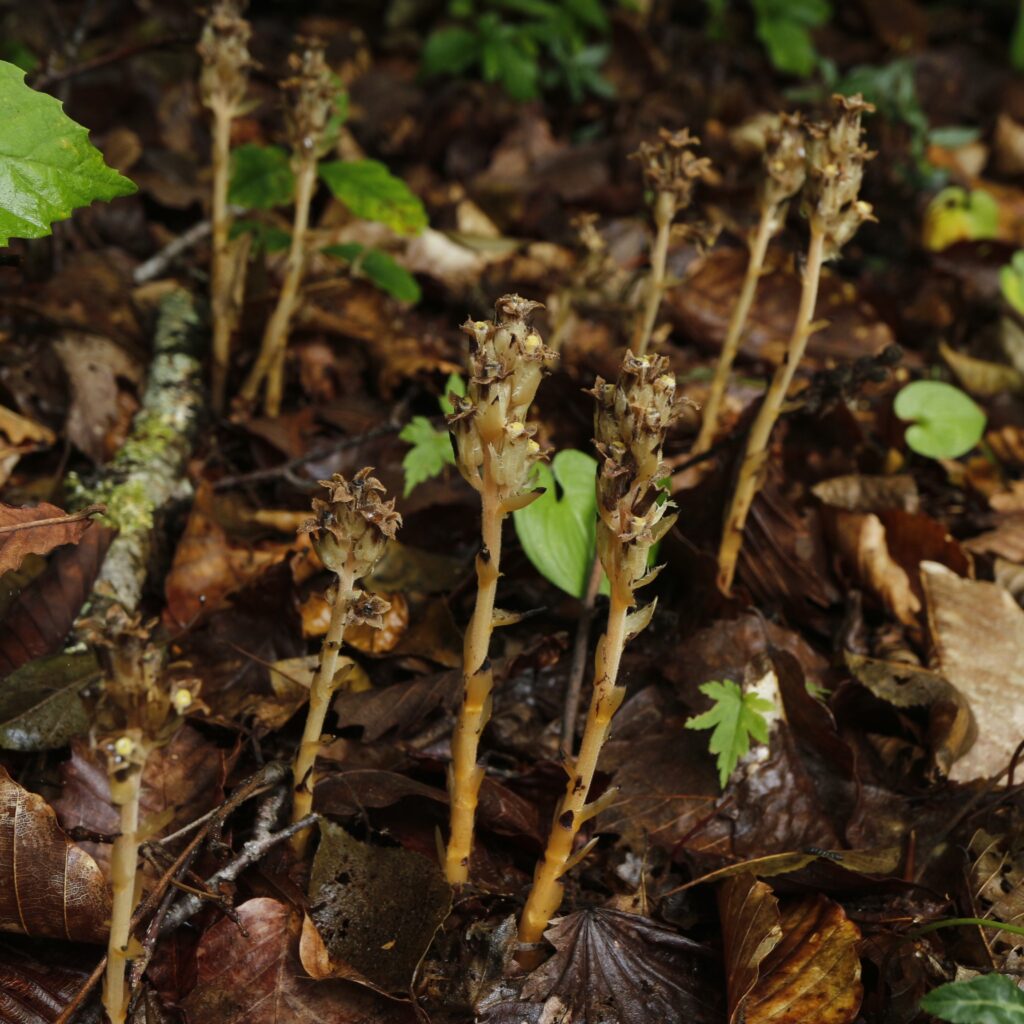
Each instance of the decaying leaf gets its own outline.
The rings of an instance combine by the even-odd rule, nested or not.
[[[106,942],[110,911],[110,895],[100,869],[89,855],[71,841],[59,827],[54,811],[41,797],[24,789],[12,780],[5,770],[0,767],[0,929],[22,934],[96,943]]]
[[[821,481],[812,488],[812,493],[824,503],[846,511],[863,513],[876,512],[891,508],[900,508],[908,512],[916,512],[921,504],[915,480],[912,476],[901,474],[886,476],[873,476],[865,474],[850,474]]]
[[[723,884],[718,898],[726,949],[727,981],[731,1024],[742,1021],[752,1024],[848,1024],[857,1018],[862,995],[858,949],[860,933],[839,905],[819,895],[778,902],[768,886],[751,875],[738,875]]]
[[[299,955],[305,969],[314,979],[346,978],[388,993],[409,994],[417,967],[451,907],[451,890],[435,862],[404,848],[374,846],[355,839],[342,828],[326,820],[321,822],[321,840],[314,860],[309,890],[310,908],[303,924]]]
[[[17,507],[0,503],[0,527],[24,527],[0,534],[0,573],[17,570],[27,555],[32,554],[45,555],[55,548],[68,544],[78,543],[92,524],[88,518],[36,526],[25,525],[39,520],[60,518],[66,515],[62,510],[51,504],[43,502],[33,508]]]
[[[703,946],[645,917],[607,908],[591,908],[571,913],[555,923],[544,935],[555,947],[555,954],[528,977],[519,1002],[498,1004],[489,1009],[485,1020],[511,1024],[515,1021],[583,1021],[592,1024],[712,1024],[720,1019],[713,962]]]
[[[1024,920],[1024,867],[1019,856],[1010,852],[1004,839],[980,830],[970,840],[969,851],[972,861],[970,874],[973,896],[985,910],[984,916],[1000,922],[1019,926]],[[1011,949],[1017,949],[1024,945],[1024,937],[1010,932],[989,932],[991,942],[1004,944]]]
[[[317,982],[305,976],[296,952],[301,923],[300,916],[282,903],[268,898],[255,898],[236,908],[237,921],[225,917],[206,932],[197,948],[197,983],[182,1005],[189,1024],[416,1024],[416,1015],[407,1005],[391,1001],[367,988],[339,980]]]
[[[991,776],[1006,767],[1024,732],[1024,612],[1005,588],[990,582],[963,579],[938,563],[926,562],[920,567],[935,663],[941,674],[967,698],[977,724],[979,741],[950,768],[950,778],[964,781]]]
[[[44,964],[28,958],[14,955],[8,949],[0,966],[0,1020],[5,1024],[52,1024],[82,986],[87,973],[59,964]]]

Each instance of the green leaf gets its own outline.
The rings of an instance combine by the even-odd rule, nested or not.
[[[757,26],[757,35],[764,44],[774,67],[780,71],[806,78],[813,72],[817,62],[817,53],[807,27],[795,20],[774,17],[759,19]]]
[[[229,198],[231,203],[251,209],[270,209],[291,203],[294,196],[295,180],[289,156],[286,150],[278,146],[263,146],[255,144],[244,144],[234,150],[231,159],[231,177],[229,189]]]
[[[393,260],[388,254],[376,249],[368,249],[360,243],[347,243],[325,247],[322,251],[326,254],[349,262],[378,287],[400,301],[412,304],[417,303],[421,297],[421,290],[415,277]]]
[[[942,985],[931,991],[921,1000],[920,1007],[924,1011],[952,1024],[1024,1024],[1024,992],[1008,977],[994,972],[970,980]]]
[[[424,74],[431,77],[441,75],[458,76],[466,71],[480,59],[480,38],[477,33],[463,27],[452,26],[433,31],[425,42],[421,58],[421,65]]]
[[[1024,250],[1018,250],[1013,256],[1009,265],[1002,267],[1000,274],[1000,285],[1003,296],[1006,300],[1017,312],[1024,314]]]
[[[956,458],[970,451],[981,440],[986,424],[986,415],[967,394],[952,385],[938,381],[916,381],[903,388],[895,397],[894,410],[898,418],[913,423],[906,431],[906,441],[910,448],[918,454],[935,459]]]
[[[453,393],[463,398],[466,393],[466,382],[457,374],[451,373],[446,381],[443,393],[439,398],[439,405],[443,413],[450,416],[454,411],[454,407],[448,396]]]
[[[700,687],[700,691],[714,702],[712,708],[700,715],[690,718],[685,724],[686,728],[698,730],[714,729],[709,741],[709,752],[716,755],[721,788],[725,788],[739,760],[749,752],[751,738],[764,744],[768,739],[768,723],[763,713],[775,710],[772,702],[751,692],[744,692],[738,684],[731,680],[707,682]]]
[[[587,588],[595,551],[597,462],[593,457],[581,451],[569,449],[556,454],[550,466],[538,463],[535,482],[546,492],[526,507],[513,513],[516,531],[521,544],[531,563],[544,577],[570,595],[581,599]]]
[[[268,253],[274,253],[287,250],[291,243],[291,234],[273,225],[252,219],[243,218],[232,222],[229,233],[232,240],[244,234],[252,234],[256,245]]]
[[[447,429],[435,428],[426,417],[416,416],[400,431],[399,438],[413,446],[406,454],[402,463],[405,477],[404,496],[407,497],[417,485],[441,473],[445,465],[456,465],[450,436]]]
[[[375,160],[368,159],[357,161],[337,161],[321,164],[319,172],[334,196],[346,205],[355,216],[367,220],[381,222],[401,234],[417,234],[427,226],[427,217],[422,203],[403,180],[393,175],[384,164]]]
[[[55,749],[66,745],[71,739],[88,731],[90,723],[89,716],[80,694],[85,687],[100,677],[99,667],[92,653],[70,654],[60,653],[31,661],[0,681],[0,749],[23,751],[37,751]]]
[[[7,245],[11,237],[40,238],[50,234],[52,222],[69,217],[75,209],[98,200],[108,200],[135,192],[137,186],[105,163],[102,154],[91,144],[87,130],[66,116],[61,103],[52,97],[34,90],[24,83],[25,72],[13,64],[0,60],[0,245]]]

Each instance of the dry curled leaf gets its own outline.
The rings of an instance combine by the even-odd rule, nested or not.
[[[71,841],[58,825],[55,812],[41,797],[24,789],[12,780],[4,769],[0,767],[0,929],[22,934],[96,943],[106,942],[110,910],[110,896],[100,869],[90,856]]]
[[[950,768],[950,779],[964,781],[990,776],[1006,768],[1024,732],[1024,611],[1005,588],[995,583],[963,579],[939,563],[923,562],[921,568],[929,627],[937,670],[968,700],[977,724],[979,741]]]
[[[0,503],[0,527],[22,527],[0,534],[0,574],[18,569],[29,554],[43,555],[60,546],[78,543],[92,524],[87,518],[35,526],[25,525],[41,520],[57,519],[67,515],[62,510],[51,504],[43,502],[30,508],[12,506]]]
[[[750,875],[739,875],[724,883],[718,895],[726,952],[730,1023],[761,1024],[848,1024],[857,1018],[863,992],[858,947],[860,933],[839,905],[819,895],[790,900],[780,905],[770,888]]]
[[[236,909],[237,920],[223,918],[205,933],[196,952],[197,983],[182,1004],[188,1024],[415,1024],[416,1016],[407,1005],[392,1001],[366,988],[340,980],[316,982],[304,975],[296,950],[301,926],[300,916],[282,903],[268,898],[253,898]]]

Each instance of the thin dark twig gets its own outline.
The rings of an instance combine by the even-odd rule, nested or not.
[[[288,476],[295,470],[306,464],[380,437],[398,433],[405,424],[388,423],[371,429],[361,434],[343,438],[326,447],[320,448],[290,460],[277,466],[223,478],[214,483],[214,490],[221,490]]]
[[[77,522],[97,514],[106,514],[107,506],[103,504],[92,504],[76,512],[59,516],[16,523],[0,526],[0,535],[7,534],[33,528],[67,524]]]
[[[76,65],[57,71],[44,74],[32,82],[33,89],[44,90],[71,77],[75,77],[123,60],[155,50],[160,50],[173,46],[189,44],[194,45],[194,38],[186,36],[166,36],[159,39],[130,44],[113,51],[95,57]]]
[[[563,754],[570,756],[574,747],[579,705],[590,635],[590,629],[594,614],[596,599],[603,576],[603,567],[599,558],[595,555],[575,634],[572,658],[563,711],[560,746]]]

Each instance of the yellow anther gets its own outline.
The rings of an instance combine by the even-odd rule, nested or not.
[[[834,163],[828,163],[823,170],[823,172],[826,176],[830,177],[834,176],[838,174],[839,170],[838,166]]]
[[[528,450],[531,454],[535,454],[540,452],[541,448],[539,443],[532,439],[530,439],[528,443]]]
[[[133,752],[135,748],[135,743],[129,736],[121,736],[114,742],[113,747],[115,753],[121,757],[129,757]]]
[[[673,374],[665,373],[658,378],[658,382],[663,386],[668,387],[674,387],[676,383],[675,377]]]
[[[179,714],[183,713],[191,706],[193,698],[191,693],[186,687],[178,687],[172,694],[171,701],[174,708]]]
[[[526,352],[533,353],[539,350],[542,345],[542,338],[535,332],[531,332],[525,340],[524,345]]]
[[[526,428],[524,423],[520,421],[514,421],[508,424],[507,429],[510,434],[517,435],[525,431]]]

